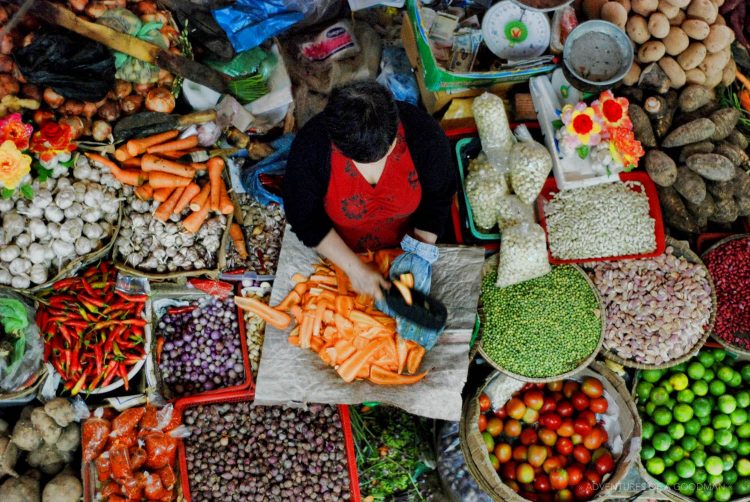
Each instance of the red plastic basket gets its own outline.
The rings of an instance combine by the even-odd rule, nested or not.
[[[656,248],[653,252],[627,255],[596,258],[574,259],[558,259],[553,257],[549,250],[549,261],[553,264],[560,264],[581,263],[599,261],[612,261],[616,260],[650,258],[661,255],[666,248],[664,227],[656,187],[646,172],[625,172],[619,174],[621,181],[634,181],[642,183],[649,201],[650,215],[655,221]],[[550,177],[546,181],[537,200],[537,210],[540,226],[547,232],[544,210],[544,202],[551,200],[555,193],[559,191],[554,178]],[[547,240],[549,245],[549,237],[547,233]]]
[[[697,237],[696,242],[696,247],[699,255],[701,255],[709,248],[714,244],[721,240],[735,234],[727,232],[719,232],[715,233],[702,233]]]
[[[355,447],[351,426],[351,422],[348,405],[338,405],[344,437],[350,482],[351,502],[361,502]],[[179,414],[181,420],[186,409],[200,405],[231,403],[251,401],[254,397],[254,393],[237,393],[231,394],[227,393],[222,395],[202,396],[197,396],[180,399],[175,403],[175,413]],[[192,502],[184,441],[179,441],[178,446],[178,463],[184,502]]]

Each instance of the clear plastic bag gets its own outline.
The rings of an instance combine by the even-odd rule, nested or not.
[[[531,204],[536,200],[552,168],[552,158],[547,148],[533,140],[526,126],[522,125],[516,128],[516,136],[519,141],[513,145],[510,154],[510,178],[513,191],[524,203]]]
[[[487,160],[486,156],[481,156],[469,163],[467,176],[465,180],[465,190],[471,209],[475,225],[481,230],[488,231],[492,229],[497,222],[497,210],[500,197],[508,193],[508,187],[505,175],[494,168]]]
[[[491,93],[485,93],[474,99],[472,109],[483,149],[490,163],[501,172],[507,172],[509,168],[508,163],[510,152],[515,140],[509,125],[503,99]]]
[[[459,500],[463,502],[491,502],[492,498],[481,489],[469,472],[460,445],[458,422],[447,422],[440,431],[437,451],[438,455],[438,461],[437,466],[440,477],[443,481],[445,486],[450,492],[454,500]]]
[[[18,390],[41,367],[44,347],[35,319],[35,310],[25,302],[22,297],[8,290],[2,289],[0,293],[0,302],[4,302],[0,309],[0,324],[4,327],[0,328],[0,343],[0,348],[4,353],[7,349],[7,355],[0,358],[0,391],[9,392]]]
[[[516,195],[510,194],[502,195],[498,200],[497,218],[498,228],[502,231],[505,229],[521,223],[534,223],[534,210],[532,206],[524,202]]]
[[[503,231],[499,259],[496,286],[500,288],[509,286],[545,275],[551,271],[547,252],[545,232],[537,223],[521,223]]]

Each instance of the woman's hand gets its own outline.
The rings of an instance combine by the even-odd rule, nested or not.
[[[389,287],[389,284],[377,270],[366,264],[360,262],[346,272],[351,283],[353,289],[358,293],[370,296],[376,299],[382,299],[382,289]]]

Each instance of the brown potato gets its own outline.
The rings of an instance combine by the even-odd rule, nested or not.
[[[680,10],[678,7],[671,3],[666,0],[660,0],[658,6],[658,11],[664,14],[668,19],[672,19],[677,16]]]
[[[735,59],[731,59],[729,63],[724,69],[722,73],[722,79],[721,84],[725,86],[729,86],[735,81],[736,77],[736,64],[734,60]]]
[[[682,29],[675,26],[671,26],[668,35],[661,41],[665,44],[666,53],[671,56],[677,56],[683,52],[688,47],[690,42],[688,37]]]
[[[629,86],[636,85],[639,79],[641,72],[641,70],[638,64],[634,62],[626,75],[624,76],[623,81],[624,85]]]
[[[705,83],[706,79],[706,75],[701,70],[697,68],[693,68],[685,72],[686,76],[686,83],[691,84],[697,84],[701,85]]]
[[[626,24],[626,31],[630,39],[637,44],[642,44],[649,40],[650,36],[647,22],[645,18],[639,15],[631,15]]]
[[[687,10],[687,15],[693,18],[701,19],[710,25],[715,21],[718,15],[718,8],[709,0],[691,0],[690,4]]]
[[[681,26],[682,30],[691,38],[695,40],[704,40],[708,36],[710,32],[710,28],[708,24],[704,21],[699,19],[691,19],[683,22]]]
[[[707,54],[700,64],[700,68],[707,76],[707,81],[712,81],[711,76],[717,73],[721,74],[731,59],[731,52],[729,47],[728,47],[721,51],[713,54]],[[719,81],[722,80],[720,76]]]
[[[710,27],[709,33],[703,42],[707,49],[708,53],[716,53],[721,51],[727,47],[729,47],[735,38],[735,33],[731,28],[721,25],[715,24]]]
[[[603,20],[611,22],[624,31],[628,19],[628,13],[622,5],[613,1],[609,1],[601,9],[600,15]]]
[[[660,41],[651,40],[641,46],[638,51],[638,61],[641,63],[649,63],[657,61],[663,57],[665,53],[665,45]]]
[[[666,73],[670,80],[670,86],[674,89],[682,88],[686,82],[686,74],[677,61],[671,57],[665,56],[660,59],[658,64],[662,70]]]
[[[687,8],[690,3],[690,0],[667,0],[668,2],[677,7],[681,9],[683,9]]]
[[[625,12],[630,12],[631,8],[631,0],[613,0],[617,3],[618,3],[623,6],[623,8],[627,11]]]
[[[675,17],[670,19],[670,25],[675,26],[681,26],[684,21],[686,17],[685,11],[682,10],[681,9]]]
[[[701,42],[695,42],[690,44],[688,48],[676,58],[681,67],[686,71],[697,67],[701,64],[706,56],[706,48]]]
[[[658,0],[631,0],[631,9],[638,14],[646,17],[657,10],[658,6]]]
[[[651,35],[655,38],[662,39],[666,37],[669,33],[670,27],[669,23],[669,19],[663,13],[659,12],[655,12],[649,17],[648,26],[649,31]]]

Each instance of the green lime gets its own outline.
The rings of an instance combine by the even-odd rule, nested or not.
[[[685,433],[685,428],[682,424],[678,423],[673,423],[668,426],[667,430],[673,440],[678,440],[684,437]]]
[[[669,368],[672,373],[683,372],[685,372],[687,368],[687,363],[683,362]]]
[[[683,390],[687,388],[689,383],[688,377],[683,373],[676,373],[671,376],[669,380],[670,384],[674,390],[679,391]]]
[[[709,385],[709,391],[712,395],[717,396],[721,396],[725,394],[726,390],[726,386],[722,381],[718,380],[712,380]]]
[[[700,484],[705,482],[708,476],[708,475],[704,469],[696,469],[696,471],[692,479],[696,484]],[[699,467],[701,466],[696,466]]]
[[[640,381],[636,387],[636,393],[638,397],[639,401],[645,401],[648,399],[651,392],[653,388],[653,384],[645,381]]]
[[[705,396],[708,392],[708,383],[703,380],[700,380],[693,382],[691,388],[696,396]]]
[[[736,468],[738,475],[743,477],[750,476],[750,459],[744,457],[739,459],[737,463]]]
[[[709,416],[711,413],[711,409],[712,407],[709,399],[701,397],[694,400],[692,404],[695,416],[699,418]]]
[[[714,358],[710,351],[703,351],[698,355],[698,359],[701,364],[706,368],[710,368],[714,363]]]
[[[690,436],[696,436],[698,433],[701,427],[700,423],[697,418],[693,418],[684,424],[686,434]],[[695,407],[694,410],[695,412]]]
[[[746,422],[748,423],[743,424],[738,427],[736,432],[738,437],[744,439],[750,438],[750,422]]]
[[[483,432],[482,435],[484,441],[487,449],[490,453],[494,450],[495,442],[493,436],[488,432]]]
[[[695,496],[699,501],[704,502],[710,502],[713,498],[713,489],[707,486],[703,486],[700,484],[696,487]]]
[[[655,431],[655,425],[651,422],[643,422],[642,429],[642,436],[644,440],[648,440],[652,438]]]
[[[685,451],[690,452],[695,451],[698,445],[698,442],[696,438],[692,436],[684,436],[681,441],[681,445]]]
[[[737,437],[733,435],[732,436],[728,444],[724,446],[724,449],[728,451],[735,452],[737,449],[739,445],[739,441]]]
[[[700,362],[694,361],[689,364],[687,368],[687,373],[690,378],[694,380],[699,380],[704,377],[705,372],[705,368]]]
[[[650,383],[656,383],[661,378],[664,373],[664,370],[642,370],[641,375],[642,379]]]
[[[707,483],[710,485],[715,488],[723,483],[723,474],[718,474],[720,475],[709,475],[707,479]]]
[[[652,415],[657,406],[653,401],[649,401],[646,405],[645,408],[646,414],[650,416]]]
[[[715,362],[721,362],[725,359],[726,355],[727,355],[725,350],[723,349],[713,349],[712,353],[714,357]]]
[[[642,460],[648,460],[654,457],[655,453],[655,449],[650,445],[644,445],[641,450],[641,456]]]
[[[736,454],[743,456],[749,456],[750,454],[750,441],[744,441],[744,440],[738,442],[738,446],[736,450]]]
[[[730,395],[720,395],[717,400],[718,404],[718,407],[722,413],[726,414],[730,414],[735,410],[737,406],[736,401],[734,397]]]
[[[671,410],[677,404],[675,399],[671,398],[664,403],[664,404],[667,408]]]
[[[750,382],[750,364],[745,364],[741,369],[741,373],[742,379],[746,382]]]
[[[750,478],[743,477],[737,481],[734,487],[735,492],[739,495],[745,495],[750,494]]]
[[[718,414],[713,417],[712,421],[712,425],[714,429],[726,429],[730,428],[732,424],[729,415],[723,414]]]
[[[711,415],[707,415],[704,417],[700,417],[698,420],[699,423],[700,421],[701,427],[704,427],[708,425],[711,425]]]
[[[718,502],[727,502],[731,500],[732,496],[732,488],[726,485],[721,485],[716,488],[714,495],[715,500]]]
[[[716,430],[715,435],[715,442],[719,445],[724,447],[728,445],[731,441],[733,436],[729,430],[725,429],[719,429],[721,430]]]
[[[737,406],[741,408],[747,408],[750,404],[750,392],[744,390],[739,392],[736,396]]]
[[[665,467],[669,468],[673,466],[676,463],[672,459],[668,457],[664,457],[664,461]]]
[[[722,452],[722,447],[715,442],[713,443],[707,447],[707,452],[708,450],[709,454],[716,455],[720,455]]]
[[[694,495],[696,488],[696,484],[693,482],[686,482],[686,481],[678,484],[677,488],[680,493],[688,497],[690,497]]]
[[[692,478],[695,472],[696,468],[695,463],[691,460],[686,458],[679,461],[675,468],[677,474],[682,478]]]
[[[728,383],[727,381],[727,385],[732,388],[737,388],[741,386],[742,384],[742,379],[741,375],[737,372],[735,371],[732,378]]]
[[[652,440],[652,444],[655,449],[662,452],[667,451],[670,447],[672,443],[671,437],[665,432],[658,432],[654,434]]]
[[[721,366],[716,372],[716,376],[725,383],[728,383],[733,378],[734,371],[731,367],[727,366]]]
[[[661,426],[665,426],[669,424],[672,420],[672,414],[666,407],[660,406],[653,411],[652,417],[655,424]]]
[[[712,369],[708,368],[707,368],[703,378],[703,381],[709,382],[713,381],[715,377],[715,373]]]
[[[723,481],[726,485],[733,486],[736,482],[738,478],[738,473],[734,470],[728,470],[730,471],[725,471],[723,474]]]
[[[723,471],[726,472],[730,470],[734,467],[735,459],[737,458],[733,455],[728,453],[724,453],[721,457],[723,465]]]
[[[646,468],[648,473],[655,476],[661,475],[665,471],[665,466],[664,461],[658,457],[654,457],[646,461]]]
[[[712,476],[720,475],[723,471],[723,463],[721,458],[717,456],[709,456],[705,461],[705,468],[709,475],[714,475]]]
[[[667,452],[665,457],[671,458],[674,462],[678,462],[684,458],[685,458],[685,453],[684,449],[680,446],[675,444],[676,445],[671,446]]]
[[[674,419],[680,422],[684,423],[692,419],[694,414],[693,409],[690,405],[684,403],[680,403],[675,406],[673,410]]]
[[[679,391],[676,398],[677,402],[690,404],[694,399],[695,396],[693,391],[689,389],[684,389]]]
[[[656,387],[651,391],[650,396],[650,401],[654,403],[655,405],[660,406],[665,404],[669,399],[669,395],[666,389],[660,386],[661,387]]]
[[[709,445],[713,443],[714,439],[714,430],[709,427],[703,427],[699,432],[698,436],[698,440],[701,444],[705,445]]]
[[[662,475],[662,479],[665,484],[669,486],[674,486],[679,482],[680,478],[675,471],[671,469],[666,469]]]
[[[739,426],[747,422],[748,414],[746,410],[741,408],[739,408],[730,413],[730,418],[733,426]]]
[[[674,390],[671,384],[667,381],[663,381],[658,385],[668,392],[669,393],[670,393]]]

